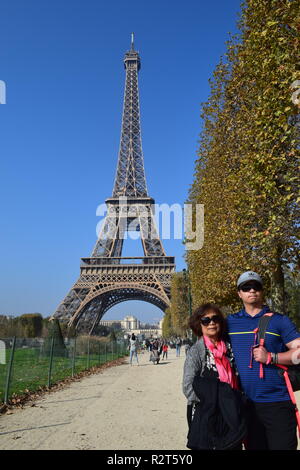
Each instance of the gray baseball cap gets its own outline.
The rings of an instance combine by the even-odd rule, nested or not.
[[[256,281],[260,283],[263,287],[263,282],[261,277],[256,273],[253,271],[247,271],[242,274],[241,274],[239,278],[238,277],[237,286],[238,288],[243,284],[250,281]]]

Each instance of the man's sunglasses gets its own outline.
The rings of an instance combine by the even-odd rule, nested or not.
[[[202,325],[207,326],[213,321],[215,323],[220,323],[221,319],[220,316],[216,315],[211,316],[213,317],[205,317],[200,319]]]
[[[243,286],[240,287],[240,291],[241,290],[244,292],[248,292],[252,289],[256,291],[261,291],[262,289],[262,288],[261,284],[257,283],[250,283],[252,284],[247,284]]]

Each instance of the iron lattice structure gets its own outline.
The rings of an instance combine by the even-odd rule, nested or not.
[[[141,138],[138,75],[141,65],[139,54],[134,48],[133,35],[130,50],[125,54],[124,63],[126,74],[121,135],[118,162],[112,197],[106,200],[107,212],[100,234],[90,258],[82,258],[79,278],[52,316],[63,321],[67,320],[69,326],[86,325],[91,335],[103,316],[112,306],[127,300],[141,300],[152,303],[164,311],[170,304],[170,291],[171,277],[175,270],[175,259],[166,255],[156,227],[154,215],[154,199],[149,197],[146,184]],[[139,231],[144,253],[143,257],[122,257],[123,241],[129,231]]]

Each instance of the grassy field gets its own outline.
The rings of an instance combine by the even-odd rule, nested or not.
[[[24,349],[15,349],[11,379],[9,389],[9,398],[14,394],[19,395],[25,392],[38,390],[40,386],[48,385],[49,367],[50,360],[48,355],[43,355],[40,349],[36,348],[28,348]],[[97,354],[92,354],[76,355],[74,363],[74,374],[75,374],[94,366],[100,365],[127,354],[119,349],[118,353],[107,352],[101,351]],[[66,351],[65,357],[59,356],[54,356],[52,365],[51,382],[52,384],[71,376],[72,376],[72,356],[71,352]],[[6,355],[6,364],[0,364],[0,402],[4,401],[7,374],[11,350],[7,348]]]

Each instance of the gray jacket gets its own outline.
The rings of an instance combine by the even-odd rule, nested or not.
[[[187,354],[184,366],[183,381],[182,386],[183,392],[187,399],[189,404],[200,401],[194,392],[192,384],[195,376],[199,371],[201,376],[204,370],[205,362],[206,350],[202,336],[189,350]]]
[[[194,378],[197,373],[203,375],[204,370],[206,363],[206,349],[203,338],[202,336],[189,350],[187,354],[184,366],[183,380],[182,387],[183,392],[186,397],[188,401],[188,406],[194,402],[200,402],[194,391],[192,386]],[[233,368],[235,374],[238,375],[234,364],[233,355],[231,347],[229,343],[225,342],[227,349],[228,353],[228,358]]]

